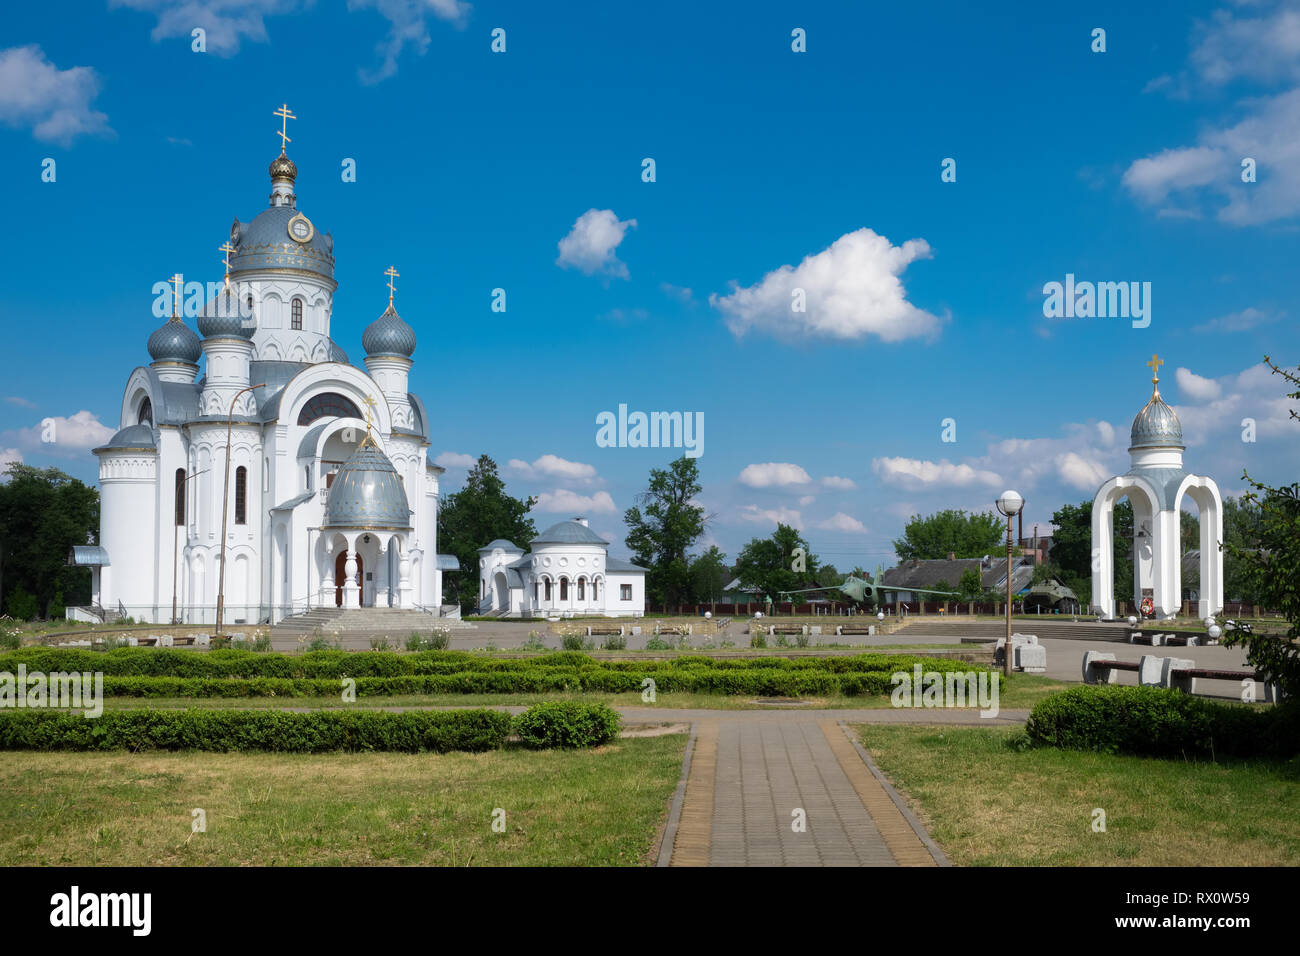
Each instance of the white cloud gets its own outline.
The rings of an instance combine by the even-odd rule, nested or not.
[[[823,530],[861,534],[867,532],[867,528],[858,520],[843,512],[838,512],[829,518],[817,524],[816,527]]]
[[[507,467],[518,474],[533,478],[544,477],[559,478],[587,482],[594,480],[598,474],[596,468],[589,464],[566,460],[553,454],[545,454],[531,463],[518,459],[508,460]]]
[[[1067,452],[1057,457],[1055,462],[1059,476],[1063,482],[1075,488],[1095,493],[1112,474],[1101,463],[1084,457],[1075,452]]]
[[[1176,369],[1175,377],[1181,395],[1185,395],[1190,401],[1203,402],[1218,398],[1222,393],[1222,388],[1216,381],[1196,374],[1185,368],[1180,367]]]
[[[31,427],[0,432],[0,446],[10,444],[24,452],[58,457],[78,458],[83,456],[90,450],[107,442],[116,431],[102,424],[93,413],[83,410],[67,417],[55,416],[47,417]]]
[[[413,48],[419,57],[425,54],[431,41],[426,19],[429,14],[460,27],[465,25],[471,8],[469,4],[455,0],[348,0],[348,9],[352,11],[374,7],[389,23],[389,33],[375,48],[382,58],[380,66],[374,70],[358,70],[362,83],[372,85],[396,74],[398,59],[407,47]]]
[[[741,483],[755,488],[780,487],[809,484],[812,480],[804,468],[796,464],[788,463],[769,462],[769,463],[747,465],[739,474],[738,479]]]
[[[37,407],[35,403],[21,396],[9,396],[4,399],[7,403],[28,409],[34,409]]]
[[[871,229],[863,228],[838,238],[829,248],[804,258],[798,266],[783,265],[749,288],[732,282],[733,291],[725,296],[711,294],[708,302],[724,314],[728,327],[739,338],[753,329],[786,339],[817,337],[854,341],[873,334],[888,343],[914,337],[932,337],[938,332],[942,319],[908,303],[900,276],[911,262],[932,257],[930,247],[923,239],[912,239],[897,247]],[[806,311],[793,311],[795,289],[802,289],[806,297]]]
[[[806,507],[816,501],[815,496],[811,495],[806,495],[798,498],[798,504],[802,507]]]
[[[778,525],[785,524],[799,529],[803,528],[803,519],[799,511],[783,507],[763,509],[753,504],[741,506],[737,516],[744,522]]]
[[[1249,307],[1244,309],[1215,318],[1194,327],[1193,332],[1232,332],[1245,331],[1277,320],[1286,314]]]
[[[158,19],[150,37],[156,42],[173,38],[185,38],[187,43],[195,27],[206,31],[206,51],[222,57],[233,57],[239,50],[243,39],[265,44],[269,39],[263,17],[270,15],[281,15],[295,13],[305,5],[297,0],[178,0],[110,0],[109,7],[125,8],[154,14]]]
[[[827,487],[838,490],[853,490],[858,486],[849,478],[837,476],[824,476],[821,482]]]
[[[611,209],[599,210],[592,208],[578,217],[569,233],[558,242],[559,255],[556,261],[563,268],[573,267],[590,276],[599,272],[619,278],[628,278],[627,266],[614,255],[629,227],[636,227],[636,219],[621,221]]]
[[[567,489],[557,489],[551,492],[541,492],[533,510],[540,512],[562,512],[576,514],[599,513],[616,513],[617,509],[611,496],[606,491],[599,491],[590,496],[583,496]]]
[[[476,463],[476,459],[472,455],[452,452],[442,452],[434,459],[434,463],[445,468],[467,469],[472,467]]]
[[[22,464],[24,460],[21,452],[15,448],[8,448],[0,447],[0,482],[8,481],[8,471],[10,464]]]
[[[1223,85],[1239,77],[1264,82],[1300,80],[1300,12],[1294,8],[1294,3],[1284,3],[1264,16],[1246,19],[1236,19],[1226,11],[1218,11],[1209,23],[1201,26],[1202,38],[1190,58],[1192,65],[1203,81],[1213,85]]]
[[[1000,486],[1003,482],[1002,478],[994,472],[974,468],[967,464],[954,464],[945,459],[937,462],[901,457],[886,457],[872,459],[872,469],[883,482],[909,488],[933,486],[950,486],[963,487],[974,485]]]
[[[686,287],[680,287],[667,282],[660,283],[660,289],[667,295],[685,304],[692,304],[694,300],[692,288]]]
[[[29,128],[37,140],[68,145],[79,135],[112,135],[106,115],[93,109],[91,104],[100,91],[99,77],[91,67],[77,67],[61,70],[48,61],[39,45],[31,45],[0,50],[0,122],[14,127]]]

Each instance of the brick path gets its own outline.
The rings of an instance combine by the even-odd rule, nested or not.
[[[844,726],[825,711],[788,714],[785,720],[757,719],[754,712],[715,713],[697,722],[694,751],[668,865],[677,866],[931,866],[947,862],[912,815],[873,772]],[[852,718],[859,721],[868,714],[858,710]]]

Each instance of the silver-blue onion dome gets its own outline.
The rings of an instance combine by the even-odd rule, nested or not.
[[[338,470],[328,493],[324,527],[372,530],[410,530],[410,510],[402,481],[392,463],[367,435],[354,453]]]
[[[229,295],[219,295],[205,305],[197,318],[198,331],[206,338],[221,337],[238,337],[251,339],[256,329],[256,324],[253,317],[246,318],[241,315],[237,298]]]
[[[178,316],[174,316],[151,334],[147,342],[147,349],[153,361],[167,361],[197,364],[202,353],[199,336]]]
[[[410,358],[416,348],[416,336],[413,328],[400,317],[390,303],[384,313],[363,331],[362,343],[367,355],[376,356],[390,355]]]
[[[1133,421],[1131,429],[1131,449],[1168,447],[1183,449],[1184,445],[1181,424],[1174,410],[1163,401],[1157,389],[1147,404],[1137,415]]]

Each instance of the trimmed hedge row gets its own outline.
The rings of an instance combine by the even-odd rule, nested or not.
[[[552,669],[571,671],[594,669],[618,673],[653,676],[682,669],[707,669],[717,671],[777,670],[794,672],[865,673],[909,670],[918,662],[931,671],[964,671],[981,668],[963,661],[907,655],[864,654],[849,656],[787,658],[777,657],[720,659],[702,656],[685,656],[664,660],[598,660],[580,652],[559,652],[535,657],[494,659],[459,651],[426,651],[414,653],[319,651],[296,655],[228,649],[203,652],[163,648],[120,648],[105,652],[76,649],[31,647],[0,655],[0,672],[15,672],[21,663],[31,672],[87,671],[116,676],[207,678],[351,678],[526,671]]]
[[[1025,730],[1034,743],[1061,748],[1165,757],[1182,756],[1253,756],[1290,757],[1300,753],[1300,706],[1294,703],[1277,707],[1259,708],[1220,703],[1166,688],[1103,685],[1081,686],[1044,698],[1032,710]]]
[[[653,678],[657,692],[695,692],[728,695],[795,696],[838,694],[849,696],[890,694],[894,670],[834,673],[809,669],[766,668],[724,669],[697,667],[641,672],[592,667],[579,670],[545,667],[528,669],[472,671],[445,674],[355,678],[357,695],[363,697],[405,695],[576,692],[621,693],[640,691],[644,677]],[[105,676],[104,695],[113,697],[170,698],[328,697],[340,694],[343,686],[340,678],[212,678]],[[911,673],[910,667],[896,668]]]
[[[513,731],[531,748],[598,746],[616,737],[622,724],[619,715],[605,704],[555,702],[536,705],[513,719],[508,713],[488,709],[391,713],[379,711],[319,711],[303,713],[280,711],[155,710],[109,711],[94,719],[63,711],[21,711],[0,713],[0,750],[73,751],[126,750],[133,752],[190,750],[228,752],[324,753],[329,752],[480,752],[502,748]]]
[[[524,745],[534,749],[594,747],[605,743],[617,737],[621,724],[621,718],[613,709],[603,704],[585,704],[565,701],[541,703],[530,708],[515,719],[514,728]]]
[[[132,750],[266,751],[284,753],[302,753],[382,751],[415,752],[483,751],[501,748],[512,729],[510,714],[483,709],[464,711],[424,711],[397,713],[371,711],[319,712],[180,710],[109,711],[94,719],[62,711],[22,711],[0,714],[0,749],[54,751]]]

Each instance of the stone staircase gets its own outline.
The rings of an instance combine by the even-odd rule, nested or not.
[[[308,640],[318,635],[328,639],[343,638],[365,639],[387,637],[396,642],[402,641],[413,632],[427,633],[436,627],[454,631],[475,629],[475,625],[456,618],[441,617],[429,612],[417,609],[377,608],[344,609],[335,607],[325,607],[286,617],[273,627],[271,635],[273,642],[295,641],[304,635]]]
[[[1056,639],[1127,643],[1130,631],[1128,624],[1104,623],[1052,619],[1045,616],[1041,620],[1013,618],[1012,625],[1013,632],[1035,634],[1041,639]],[[895,632],[909,640],[922,637],[956,637],[994,641],[1006,633],[1005,622],[985,620],[951,621],[928,616],[910,618]]]

